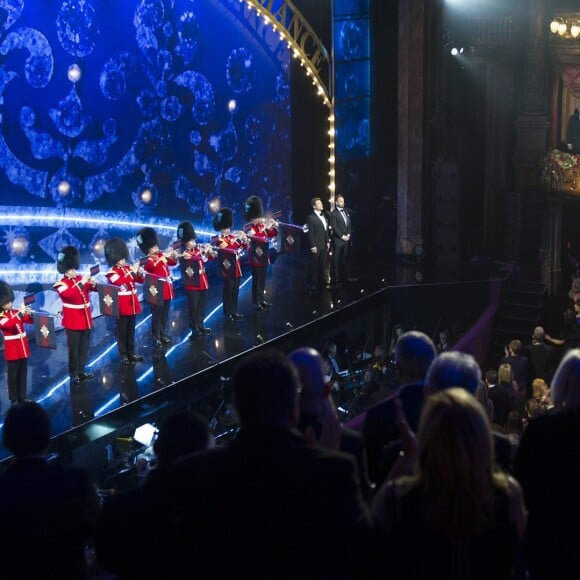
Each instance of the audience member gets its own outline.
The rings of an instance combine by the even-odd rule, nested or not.
[[[2,575],[4,579],[31,580],[46,579],[63,580],[88,578],[88,568],[84,549],[92,541],[99,505],[96,489],[86,471],[80,468],[49,462],[51,424],[49,416],[43,407],[35,402],[24,402],[12,406],[6,414],[2,436],[4,445],[14,456],[8,469],[0,475],[0,519],[2,530],[0,543],[5,558]]]
[[[580,349],[573,349],[566,354],[556,370],[551,385],[554,409],[530,420],[523,433],[515,458],[515,474],[522,486],[529,515],[527,539],[527,555],[530,580],[567,579],[580,578],[580,561],[577,556],[578,540],[577,527],[580,520],[580,504],[577,499],[580,486]]]
[[[509,439],[514,449],[518,446],[524,428],[523,417],[519,410],[513,410],[509,413],[507,421],[504,427],[504,433]]]
[[[95,534],[95,546],[98,564],[102,569],[120,579],[133,579],[172,577],[173,561],[148,557],[148,550],[166,556],[172,553],[175,543],[172,526],[171,498],[163,488],[166,471],[181,457],[204,450],[210,446],[211,440],[208,421],[196,412],[182,411],[168,416],[162,423],[156,440],[153,446],[157,461],[155,468],[149,470],[139,487],[105,498]]]
[[[310,347],[302,347],[291,352],[288,357],[298,370],[302,388],[299,399],[300,407],[300,414],[298,427],[308,440],[316,442],[320,441],[324,425],[324,420],[327,414],[326,409],[328,401],[332,396],[329,386],[325,381],[322,369],[322,357],[318,351]],[[351,454],[357,459],[358,472],[364,495],[369,500],[371,493],[371,487],[369,482],[365,449],[361,432],[340,425],[340,450]]]
[[[548,409],[553,407],[553,402],[551,396],[550,388],[546,382],[546,381],[541,378],[535,378],[532,383],[532,398],[536,399],[540,403]]]
[[[494,407],[494,423],[502,430],[506,423],[510,411],[516,408],[515,403],[519,394],[518,387],[514,379],[513,370],[509,363],[501,363],[498,369],[498,385],[489,390],[489,395]]]
[[[297,429],[299,382],[298,372],[285,354],[274,349],[255,351],[242,359],[232,377],[235,405],[240,427],[237,437],[226,446],[190,457],[176,466],[170,486],[176,498],[177,532],[181,553],[178,559],[184,570],[191,569],[192,561],[202,569],[212,569],[212,577],[229,578],[233,575],[241,577],[290,579],[301,578],[341,578],[366,577],[365,565],[370,559],[372,532],[369,511],[361,491],[355,460],[351,455],[309,444]],[[223,566],[224,549],[227,549],[227,566]],[[329,418],[338,426],[338,417]]]
[[[523,348],[522,340],[517,339],[512,339],[505,348],[505,356],[500,360],[500,364],[506,363],[511,365],[513,372],[513,380],[517,383],[518,389],[518,394],[521,401],[525,401],[530,390],[530,386],[528,383],[529,372],[528,374],[528,358],[522,354]]]
[[[427,395],[453,387],[460,387],[468,391],[478,399],[481,395],[480,390],[482,386],[481,370],[476,360],[472,355],[458,351],[451,351],[439,354],[429,367],[426,378],[426,391]],[[494,448],[494,457],[499,466],[508,473],[513,470],[513,449],[510,441],[502,432],[493,430]],[[489,406],[484,404],[484,410],[490,422]]]
[[[494,461],[491,431],[489,421],[480,403],[464,388],[447,388],[429,396],[422,411],[416,443],[403,416],[400,427],[406,454],[416,457],[416,469],[412,475],[387,480],[377,492],[371,505],[382,547],[389,552],[389,575],[394,578],[499,579],[514,578],[519,545],[525,531],[526,515],[521,489],[517,481],[497,467]]]
[[[540,378],[549,384],[554,373],[556,362],[556,355],[554,346],[545,342],[545,331],[543,327],[538,326],[533,329],[531,344],[524,349],[525,353],[529,361],[529,379]],[[532,395],[528,390],[527,399]]]
[[[424,383],[427,370],[436,355],[436,350],[431,338],[422,332],[413,330],[401,334],[394,347],[394,363],[399,385],[398,391],[391,396],[372,407],[368,410],[363,425],[363,433],[367,454],[369,476],[372,482],[378,484],[381,476],[380,469],[381,456],[384,446],[399,439],[395,409],[395,397],[400,398],[406,416],[412,429],[416,430],[424,399]]]

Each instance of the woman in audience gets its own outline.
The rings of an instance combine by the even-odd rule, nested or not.
[[[417,441],[401,416],[399,422],[405,449],[400,461],[417,460],[413,475],[387,480],[373,498],[372,509],[382,546],[387,547],[393,558],[389,567],[389,576],[401,579],[429,578],[498,580],[512,578],[520,540],[524,535],[526,516],[521,490],[517,481],[494,465],[492,436],[489,420],[481,404],[464,388],[449,388],[431,395],[427,400],[420,419]]]
[[[518,389],[517,384],[514,380],[513,369],[509,363],[501,363],[498,369],[498,384],[489,390],[489,397],[493,404],[494,412],[494,423],[502,430],[507,422],[510,411],[514,409],[518,394]]]
[[[529,515],[529,526],[526,540],[530,580],[580,578],[580,560],[577,555],[578,543],[578,523],[580,519],[580,503],[577,498],[580,487],[580,349],[573,349],[564,356],[557,369],[551,384],[551,392],[554,408],[530,420],[522,436],[515,458],[515,473],[522,486]]]

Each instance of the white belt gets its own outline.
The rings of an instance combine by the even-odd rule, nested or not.
[[[4,340],[13,340],[25,338],[28,335],[25,333],[21,333],[17,335],[14,335],[4,336]]]
[[[135,290],[131,290],[133,291],[128,291],[120,292],[122,291],[118,292],[119,297],[120,296],[126,296],[135,294],[138,292]]]
[[[74,304],[63,303],[63,306],[67,308],[76,309],[85,309],[89,308],[90,305],[88,304],[84,304],[80,305]]]

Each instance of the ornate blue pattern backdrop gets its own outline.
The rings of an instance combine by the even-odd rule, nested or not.
[[[249,194],[261,195],[266,208],[290,210],[291,174],[289,76],[289,53],[277,35],[237,0],[0,0],[0,276],[16,286],[36,282],[46,287],[56,280],[55,258],[59,248],[70,243],[80,248],[82,264],[104,263],[103,244],[109,236],[120,235],[126,239],[135,260],[141,256],[133,237],[142,224],[154,224],[164,244],[174,239],[177,222],[189,218],[201,233],[214,234],[209,204],[214,199],[234,209],[236,230],[243,226],[242,203]]]

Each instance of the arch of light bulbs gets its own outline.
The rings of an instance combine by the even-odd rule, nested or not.
[[[306,75],[312,79],[312,83],[318,95],[329,110],[328,122],[329,150],[328,160],[329,164],[329,200],[332,206],[336,189],[335,178],[336,174],[335,167],[336,160],[335,153],[335,111],[334,98],[331,88],[333,84],[330,73],[327,87],[319,75],[320,63],[331,69],[331,65],[327,50],[303,16],[289,0],[238,0],[247,6],[250,10],[254,9],[258,17],[262,18],[264,24],[272,27],[278,34],[281,40],[286,43],[294,59],[300,59],[301,67],[305,69]],[[312,55],[305,49],[307,37],[313,47]]]

